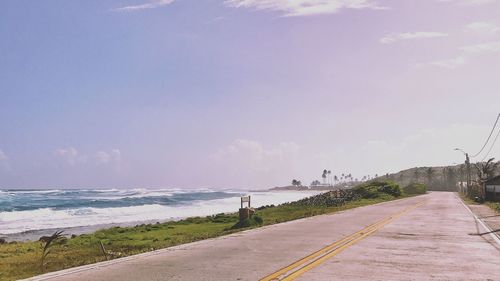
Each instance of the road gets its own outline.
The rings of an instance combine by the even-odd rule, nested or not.
[[[500,280],[500,246],[488,235],[472,235],[484,231],[455,194],[448,192],[435,192],[428,194],[349,210],[335,214],[319,216],[270,226],[204,241],[197,242],[135,256],[35,277],[36,280],[118,280],[122,281],[133,280],[333,280]]]

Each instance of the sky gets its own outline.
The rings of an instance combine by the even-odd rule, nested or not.
[[[452,148],[459,147],[473,155],[481,148],[500,110],[500,0],[146,0],[44,1],[6,0],[0,3],[0,188],[264,188],[287,185],[295,178],[307,183],[320,178],[323,169],[331,170],[333,174],[352,173],[354,177],[387,173],[418,166],[448,165],[464,161],[463,155]],[[485,156],[490,147],[471,161],[479,161],[486,156],[500,158],[500,143]]]

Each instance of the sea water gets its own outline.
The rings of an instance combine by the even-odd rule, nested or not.
[[[236,212],[240,206],[240,196],[251,195],[252,206],[256,207],[294,201],[314,194],[314,192],[302,191],[262,191],[252,192],[233,190],[211,190],[207,189],[193,190],[169,189],[117,189],[43,190],[10,190],[0,190],[0,234],[10,234],[31,231],[50,229],[112,224],[124,224],[145,221],[160,221],[175,220],[195,216],[203,216],[227,212]]]

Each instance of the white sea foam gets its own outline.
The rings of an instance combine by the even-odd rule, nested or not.
[[[4,191],[5,193],[12,194],[46,194],[57,193],[66,192],[62,190],[11,190],[9,191]]]
[[[240,202],[238,196],[229,198],[213,200],[195,201],[189,205],[179,206],[167,206],[155,204],[138,206],[107,208],[79,208],[63,210],[55,210],[47,208],[32,210],[5,212],[0,212],[0,234],[10,234],[33,230],[74,227],[118,223],[129,223],[141,221],[149,221],[156,220],[160,221],[178,219],[195,216],[203,216],[225,212],[233,212],[238,210]],[[293,201],[309,196],[315,192],[291,192],[249,192],[252,197],[252,206],[257,207],[265,205],[276,204]]]

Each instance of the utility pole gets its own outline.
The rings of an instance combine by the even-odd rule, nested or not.
[[[470,193],[471,177],[470,160],[468,153],[459,148],[455,148],[454,150],[462,152],[465,156],[466,158],[465,163],[466,167],[467,179],[467,195],[471,194]]]
[[[468,154],[469,153],[465,153],[466,158],[465,165],[466,163],[467,180],[467,194],[468,196],[470,192],[471,178],[470,160]]]

